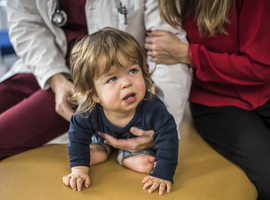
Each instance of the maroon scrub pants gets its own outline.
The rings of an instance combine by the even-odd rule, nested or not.
[[[35,78],[32,74],[18,74],[1,83],[0,84],[0,160],[5,158],[33,148],[41,146],[52,139],[62,134],[68,130],[70,123],[60,116],[55,111],[55,101],[54,94],[51,89],[45,91],[40,88]]]

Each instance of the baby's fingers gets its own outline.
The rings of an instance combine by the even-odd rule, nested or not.
[[[149,176],[147,176],[143,178],[142,183],[145,183],[150,179],[152,178]]]
[[[77,178],[76,177],[72,177],[70,180],[70,186],[75,192],[77,188],[76,186],[77,182]]]
[[[65,176],[62,178],[62,182],[67,186],[71,185],[70,184],[70,181],[71,177],[69,176]]]
[[[83,181],[81,178],[77,178],[77,185],[78,191],[81,191],[82,187]]]
[[[148,191],[148,193],[152,193],[153,192],[159,187],[160,183],[156,182],[154,182]]]
[[[163,195],[165,188],[165,184],[163,183],[161,183],[159,187],[159,195]]]
[[[144,183],[143,189],[146,189],[153,184],[153,181],[150,179],[145,182]]]
[[[84,185],[87,189],[90,185],[91,184],[90,179],[91,178],[87,177],[84,184]]]
[[[171,183],[167,183],[166,185],[167,189],[167,193],[170,193],[171,192],[171,188],[172,184]]]

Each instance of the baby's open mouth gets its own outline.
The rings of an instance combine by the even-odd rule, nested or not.
[[[135,97],[135,94],[133,92],[132,94],[128,94],[123,100],[127,100],[131,99]]]

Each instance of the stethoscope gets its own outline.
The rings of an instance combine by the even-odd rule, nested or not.
[[[56,11],[53,13],[52,18],[51,20],[53,24],[59,27],[61,27],[65,25],[67,21],[67,15],[65,11],[61,10],[60,9],[60,1],[58,0],[57,1]]]

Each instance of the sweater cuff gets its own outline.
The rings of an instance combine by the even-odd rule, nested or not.
[[[177,158],[170,161],[168,160],[156,160],[157,162],[155,167],[153,171],[150,175],[151,176],[159,178],[165,180],[171,181],[173,184],[173,176],[174,176],[177,165]]]

